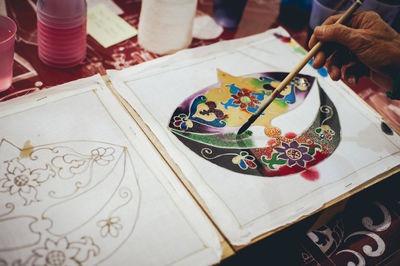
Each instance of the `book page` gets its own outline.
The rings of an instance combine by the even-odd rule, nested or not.
[[[0,262],[9,265],[19,264],[28,265],[92,265],[96,264],[109,265],[207,265],[219,262],[222,253],[217,233],[209,221],[139,128],[125,111],[98,75],[59,86],[0,104]]]
[[[400,139],[394,132],[386,134],[381,130],[381,118],[366,105],[343,83],[330,80],[325,69],[316,71],[310,65],[306,66],[271,105],[243,135],[238,136],[237,131],[267,98],[285,76],[303,57],[305,52],[281,27],[262,34],[242,39],[218,43],[214,45],[188,50],[121,71],[109,71],[110,78],[117,90],[130,104],[144,121],[193,188],[203,201],[215,222],[233,245],[243,245],[260,235],[291,223],[318,210],[331,201],[340,197],[390,170],[396,169],[400,161]]]

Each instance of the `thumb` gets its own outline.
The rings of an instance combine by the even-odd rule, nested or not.
[[[357,52],[357,51],[361,44],[361,37],[359,32],[355,29],[353,29],[341,24],[333,24],[327,25],[317,26],[314,31],[314,34],[317,39],[324,42],[335,42],[343,45],[353,52]]]

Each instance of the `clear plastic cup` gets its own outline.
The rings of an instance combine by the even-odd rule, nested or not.
[[[309,23],[309,24],[312,30],[313,29],[317,26],[321,25],[328,17],[335,14],[342,13],[353,3],[353,1],[349,1],[338,10],[334,10],[342,0],[313,0],[312,4],[312,8]]]
[[[86,58],[86,0],[39,0],[37,4],[37,17],[38,39],[38,52],[40,60],[44,63],[50,66],[60,68],[67,68],[75,66],[79,64]]]
[[[385,3],[381,1],[373,0],[364,0],[363,4],[361,8],[361,11],[374,11],[378,13],[384,21],[388,23],[389,25],[393,23],[393,22],[400,10],[400,1],[397,1],[397,3],[398,4],[394,4],[396,1],[385,1],[388,2],[393,3],[393,4]]]
[[[13,20],[5,16],[0,16],[0,92],[6,90],[11,86],[12,82],[13,71],[14,51],[15,33],[16,35],[17,26]]]

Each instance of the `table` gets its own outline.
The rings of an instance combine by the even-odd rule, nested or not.
[[[364,259],[368,265],[380,262],[392,262],[400,260],[400,196],[397,190],[400,184],[399,179],[400,175],[396,175],[354,196],[347,202],[340,203],[331,208],[331,212],[337,213],[336,209],[342,210],[334,217],[326,216],[332,219],[321,220],[321,213],[316,214],[288,228],[239,251],[237,255],[225,260],[221,264],[230,265],[250,263],[272,262],[282,264],[300,264],[315,265],[319,262],[325,264],[340,264],[346,260],[353,260],[357,265],[357,260]],[[106,49],[88,35],[88,52],[86,60],[79,66],[64,70],[53,69],[41,63],[37,54],[35,4],[34,0],[21,1],[5,0],[7,14],[17,22],[18,30],[15,46],[15,59],[13,85],[10,89],[0,94],[0,101],[5,101],[9,99],[52,86],[99,73],[105,74],[106,69],[121,69],[153,59],[160,56],[143,49],[139,46],[135,37]],[[295,27],[286,21],[284,16],[288,10],[281,9],[281,16],[279,16],[280,1],[249,0],[238,28],[233,30],[226,29],[216,38],[208,40],[194,38],[190,47],[196,47],[259,33],[278,25],[284,26],[295,40],[306,48],[308,33],[306,24],[308,13],[303,13]],[[393,128],[400,133],[400,102],[391,101],[385,97],[384,91],[367,79],[363,78],[358,85],[353,88],[365,101],[378,111]],[[120,16],[136,28],[139,24],[140,0],[113,0],[125,12]],[[212,0],[199,0],[197,17],[206,14],[212,15]],[[309,231],[311,227],[316,221],[322,226],[319,230]],[[368,250],[367,244],[371,246],[371,250]],[[361,253],[361,259],[356,257]]]

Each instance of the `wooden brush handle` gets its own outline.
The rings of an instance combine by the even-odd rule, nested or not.
[[[272,93],[269,98],[267,102],[263,105],[266,105],[265,108],[262,106],[255,114],[255,115],[259,112],[263,112],[268,105],[278,96],[281,92],[293,79],[303,68],[311,59],[311,58],[315,56],[320,49],[322,47],[323,43],[319,41],[305,56],[301,61],[286,77]],[[352,14],[362,3],[358,0],[352,4],[352,6],[339,18],[341,19],[337,20],[335,24],[343,24]]]
[[[238,133],[239,134],[243,133],[264,111],[281,92],[293,79],[310,60],[311,58],[315,56],[320,49],[322,47],[323,43],[319,41],[305,56],[301,61],[286,77],[271,94],[268,99],[249,119],[240,129]],[[343,24],[362,4],[361,0],[356,0],[348,10],[337,20],[335,24]]]

